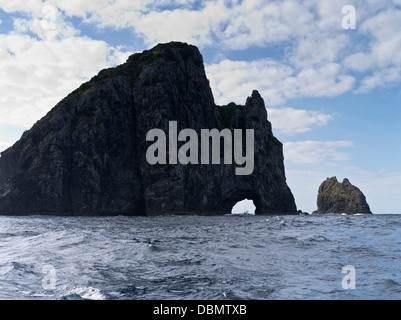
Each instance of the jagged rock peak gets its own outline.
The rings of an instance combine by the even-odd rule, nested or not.
[[[233,104],[225,106],[216,106],[204,68],[202,55],[196,47],[183,43],[173,42],[158,45],[152,49],[130,56],[127,62],[117,67],[103,70],[60,102],[13,146],[1,154],[0,162],[0,214],[114,215],[207,214],[222,214],[230,212],[235,203],[248,198],[255,202],[257,214],[297,213],[293,195],[287,185],[284,169],[283,146],[273,135],[262,96],[255,90],[244,106]],[[146,140],[147,133],[153,129],[159,129],[168,134],[170,122],[177,122],[178,132],[187,127],[195,130],[199,137],[201,129],[254,129],[255,139],[254,172],[244,177],[235,175],[236,164],[204,165],[159,164],[150,165],[145,156],[151,143]]]
[[[356,186],[352,185],[346,177],[341,184],[335,176],[331,178],[327,178],[320,186],[318,192],[317,203],[318,209],[314,213],[320,214],[333,213],[339,214],[343,213],[350,214],[355,214],[359,213],[368,214],[372,213],[364,195]]]

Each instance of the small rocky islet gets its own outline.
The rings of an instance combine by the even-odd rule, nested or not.
[[[317,201],[317,211],[313,212],[313,214],[330,214],[328,213],[337,214],[372,214],[372,213],[368,204],[365,196],[359,188],[351,184],[349,180],[346,177],[341,184],[335,176],[331,178],[327,178],[319,187]]]

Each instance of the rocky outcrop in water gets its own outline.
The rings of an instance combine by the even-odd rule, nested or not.
[[[337,177],[327,178],[319,187],[317,202],[318,210],[313,213],[320,214],[332,213],[339,214],[343,213],[350,214],[355,214],[359,213],[368,214],[372,213],[364,195],[358,188],[350,183],[348,179],[344,179],[342,183],[338,182]]]
[[[42,119],[26,132],[16,144],[1,154],[0,163],[0,214],[114,215],[205,214],[217,214],[230,212],[235,203],[246,198],[254,200],[257,214],[296,213],[294,198],[286,183],[283,161],[283,146],[273,135],[264,102],[258,92],[254,91],[243,106],[232,104],[225,106],[216,106],[204,69],[203,59],[197,48],[183,43],[159,44],[151,50],[132,55],[125,64],[103,71],[62,100]],[[246,176],[235,176],[235,165],[180,165],[149,165],[145,155],[150,143],[146,141],[147,131],[158,127],[168,133],[170,121],[177,121],[179,131],[185,128],[192,128],[198,133],[203,129],[255,129],[255,168],[253,174]]]

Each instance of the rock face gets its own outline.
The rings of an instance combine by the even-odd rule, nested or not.
[[[151,50],[132,55],[125,64],[103,71],[62,100],[42,119],[26,132],[16,144],[2,153],[0,160],[0,214],[114,215],[205,214],[229,213],[236,202],[248,198],[255,202],[257,214],[296,213],[296,207],[293,196],[286,183],[283,161],[283,146],[273,135],[264,102],[258,92],[254,91],[243,107],[232,104],[225,106],[216,106],[204,69],[203,59],[197,48],[183,43],[159,44]],[[146,150],[152,143],[146,141],[147,132],[155,127],[168,133],[169,121],[178,121],[178,131],[189,127],[199,133],[201,129],[255,129],[255,168],[253,174],[248,176],[235,176],[235,165],[204,165],[149,165],[146,159]]]
[[[323,182],[319,188],[317,203],[318,209],[315,213],[320,214],[333,213],[342,214],[340,213],[353,214],[362,213],[367,214],[371,214],[370,208],[363,193],[355,186],[350,183],[348,179],[344,179],[342,183],[339,183],[336,177],[328,178]]]

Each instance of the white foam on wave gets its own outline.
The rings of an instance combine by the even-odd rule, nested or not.
[[[93,300],[105,300],[105,296],[103,295],[99,289],[93,287],[77,286],[69,290],[69,291],[67,295],[74,295],[74,294],[78,295],[84,299]]]

